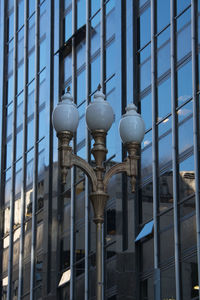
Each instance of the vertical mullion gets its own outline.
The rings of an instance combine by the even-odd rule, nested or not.
[[[89,300],[89,185],[88,178],[89,177],[85,176],[85,293],[85,300]],[[86,0],[86,105],[88,106],[89,102],[90,88],[90,19],[89,21],[90,15],[90,0]],[[89,133],[86,125],[86,136],[85,140],[86,150],[86,159],[88,163],[90,159],[89,154]]]
[[[75,170],[74,166],[71,170],[71,206],[70,237],[70,267],[71,271],[70,290],[70,300],[74,300],[75,298],[75,191],[74,187],[75,181]],[[75,43],[75,39],[73,36],[72,40],[72,92],[75,102],[76,100],[76,54]],[[76,0],[72,0],[72,35],[75,35],[74,34],[76,30]],[[76,138],[76,136],[73,140],[73,147],[75,151]]]
[[[0,70],[0,89],[1,93],[0,106],[2,108],[0,118],[0,146],[0,183],[1,181],[0,188],[0,243],[0,249],[3,249],[4,224],[4,210],[3,212],[4,204],[4,197],[5,177],[5,173],[3,173],[5,169],[6,159],[5,161],[5,157],[6,137],[5,139],[6,119],[5,109],[6,101],[6,92],[5,85],[7,74],[6,51],[7,47],[6,46],[6,34],[7,30],[6,25],[6,4],[4,0],[0,0],[1,9],[0,13],[0,17],[3,26],[0,27],[0,36],[1,38],[0,43],[4,45],[2,50],[0,52],[0,65],[3,66]],[[2,274],[3,256],[3,250],[2,250],[0,256],[0,273]],[[2,295],[2,275],[0,280],[0,295]]]
[[[12,169],[11,182],[12,182],[10,206],[10,228],[9,245],[9,249],[8,270],[8,284],[7,299],[9,300],[11,299],[12,291],[12,275],[13,253],[13,233],[14,217],[14,213],[15,191],[15,173],[16,167],[15,163],[16,155],[16,109],[17,111],[16,105],[17,101],[16,97],[17,91],[17,25],[18,21],[17,10],[17,0],[15,0],[14,3],[14,49],[13,66],[13,70],[14,82],[13,87],[14,91],[13,106],[13,113],[12,134]]]
[[[47,216],[46,228],[48,233],[47,245],[47,283],[46,290],[44,286],[44,293],[47,294],[52,290],[55,289],[55,296],[57,288],[55,281],[53,284],[52,275],[53,275],[52,270],[52,265],[51,261],[52,255],[51,256],[52,236],[52,202],[53,194],[52,196],[53,178],[53,131],[52,122],[49,122],[49,134],[48,138],[49,152],[49,161],[48,184],[48,207],[46,216]],[[48,95],[47,99],[49,99],[49,103],[48,110],[49,120],[51,120],[52,113],[53,109],[53,101],[50,101],[50,99],[53,99],[53,94],[54,84],[53,80],[54,68],[54,59],[53,55],[54,43],[54,0],[49,0],[48,3],[48,25],[50,29],[47,33],[47,44],[50,50],[48,56],[47,65],[46,67],[47,71]]]
[[[200,213],[199,184],[200,177],[199,174],[199,102],[197,94],[198,86],[198,39],[197,41],[198,35],[198,2],[194,0],[191,0],[191,12],[192,46],[192,73],[193,95],[193,116],[194,138],[194,144],[195,178],[195,187],[196,191],[195,195],[196,213],[196,220],[197,242],[197,252],[198,272],[198,285],[200,285]],[[200,300],[200,292],[198,298]]]
[[[27,21],[28,15],[28,0],[25,0],[24,11],[24,92],[23,113],[23,146],[22,167],[22,179],[21,200],[21,224],[20,243],[19,264],[19,282],[18,295],[18,299],[21,299],[22,295],[22,286],[23,270],[23,266],[24,244],[24,235],[25,231],[24,231],[25,209],[25,201],[26,179],[26,158],[27,140],[27,136],[26,138],[27,132],[26,120],[27,114],[27,93],[28,71],[28,67],[27,63],[28,57],[28,19]]]
[[[105,77],[105,7],[104,0],[101,0],[101,21],[100,38],[100,55],[101,67],[100,65],[101,75],[100,79],[101,81],[102,90],[105,94],[105,87],[104,83]]]
[[[105,42],[106,38],[105,25],[105,5],[104,0],[101,0],[101,4],[100,2],[101,8],[101,18],[100,23],[101,21],[100,38],[100,73],[101,71],[100,77],[102,89],[103,94],[104,93],[106,93],[105,85],[104,80],[105,82]],[[105,277],[105,268],[104,264],[105,258],[105,251],[104,246],[105,242],[104,237],[105,232],[104,231],[104,223],[100,226],[102,226],[102,291],[103,289],[102,296],[104,300],[105,294],[105,283],[104,285]]]
[[[176,106],[177,98],[176,69],[176,32],[175,15],[176,5],[175,1],[171,0],[170,8],[171,12],[170,14],[171,22],[171,96],[172,118],[172,157],[173,179],[173,191],[174,225],[174,230],[175,264],[175,268],[176,290],[176,299],[181,300],[180,281],[180,265],[179,242],[179,236],[178,213],[178,142],[177,119]]]
[[[35,13],[35,68],[35,89],[34,112],[34,155],[33,178],[33,191],[32,214],[32,228],[31,251],[31,265],[30,288],[30,300],[34,300],[34,283],[35,276],[36,244],[36,238],[37,222],[36,218],[37,204],[37,188],[38,166],[38,102],[39,80],[39,74],[38,76],[39,68],[39,0],[36,0]]]
[[[152,95],[152,158],[153,180],[153,208],[154,230],[154,290],[155,294],[154,297],[156,300],[160,299],[160,282],[159,259],[158,226],[158,215],[157,217],[158,209],[158,136],[156,123],[157,119],[157,97],[156,80],[157,76],[156,55],[156,36],[155,38],[156,32],[156,0],[151,0],[151,73]]]

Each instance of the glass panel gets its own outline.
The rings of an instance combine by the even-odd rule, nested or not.
[[[39,54],[40,61],[39,70],[41,71],[46,65],[47,52],[45,51],[47,51],[46,46],[46,39],[45,39],[41,41],[40,44],[40,56]]]
[[[39,143],[38,152],[38,174],[39,178],[40,176],[44,176],[45,168],[45,141],[43,140]]]
[[[18,0],[18,29],[21,28],[21,27],[24,23],[24,0]]]
[[[150,144],[146,147],[145,147],[141,154],[141,181],[144,182],[146,178],[150,177],[152,174],[152,145]]]
[[[198,299],[199,294],[198,277],[198,268],[197,259],[196,255],[192,257],[191,257],[186,260],[182,261],[181,265],[182,277],[182,282],[184,282],[184,284],[182,284],[182,298],[183,300],[194,299]]]
[[[154,283],[153,278],[148,278],[141,282],[140,288],[141,294],[141,300],[154,300],[154,287],[153,289]],[[139,0],[141,1],[143,0]]]
[[[148,271],[152,269],[153,269],[153,260],[154,262],[153,255],[153,238],[150,238],[152,239],[146,241],[142,243],[141,244],[141,257],[142,271],[144,272],[148,270]]]
[[[28,59],[28,82],[32,81],[35,76],[35,51],[33,50],[34,51],[30,53]]]
[[[191,51],[191,12],[189,8],[183,15],[181,15],[177,20],[177,57],[178,61]]]
[[[8,78],[7,85],[7,104],[9,104],[12,100],[13,102],[13,91],[14,93],[13,86],[13,75],[12,75]]]
[[[83,26],[86,22],[86,18],[85,14],[86,10],[86,5],[85,0],[77,0],[77,29],[78,29]]]
[[[13,10],[8,19],[8,23],[7,21],[8,27],[8,41],[10,41],[14,34],[14,10]]]
[[[178,70],[178,105],[180,105],[190,98],[191,98],[192,94],[192,72],[191,61],[190,61]]]
[[[106,41],[108,41],[114,34],[116,30],[115,17],[115,0],[110,0],[106,5]]]
[[[30,276],[31,266],[30,262],[26,263],[24,261],[23,266],[23,294],[25,294],[29,292],[30,290]],[[26,234],[25,237],[25,250],[26,248],[25,252],[27,250],[26,239]],[[31,298],[30,297],[29,294],[27,300]],[[31,248],[30,250],[29,254],[31,252]],[[24,298],[23,298],[24,300],[26,299]]]
[[[10,207],[6,207],[4,211],[4,235],[5,237],[8,233],[9,235],[10,229]]]
[[[17,133],[16,140],[16,160],[20,158],[22,156],[23,148],[23,133],[22,129]]]
[[[167,167],[169,165],[171,165],[172,157],[172,136],[171,131],[168,133],[166,133],[162,135],[159,139],[159,164],[160,170]]]
[[[27,115],[29,117],[34,114],[34,93],[35,85],[35,81],[33,81],[30,85],[29,83],[28,90],[28,100]]]
[[[141,48],[151,40],[151,14],[150,7],[148,7],[140,17],[140,48]]]
[[[15,182],[15,195],[17,195],[21,193],[22,181],[22,159],[21,159],[16,163],[16,167]]]
[[[29,121],[27,125],[27,149],[30,149],[34,144],[34,120],[32,116],[29,120]]]
[[[8,72],[9,76],[12,74],[13,70],[13,61],[14,45],[14,40],[12,40],[8,45]],[[11,100],[13,100],[12,98]],[[13,87],[12,88],[13,90]]]
[[[78,74],[77,79],[77,103],[78,105],[84,101],[86,97],[86,78],[85,69],[80,73]],[[85,107],[84,108],[85,110]]]
[[[193,122],[192,115],[189,115],[189,116],[185,118],[185,120],[179,123],[179,155],[183,154],[192,147],[193,147]]]
[[[98,13],[91,21],[91,55],[93,55],[100,47],[100,13]]]
[[[18,229],[14,231],[13,242],[14,242],[13,247],[13,266],[16,265],[18,265],[14,267],[18,267],[19,263],[19,259],[20,243],[20,231],[21,231],[19,227]]]
[[[116,67],[116,45],[114,41],[106,48],[106,78],[108,78],[113,74],[114,74],[116,70],[115,65]]]
[[[93,16],[100,7],[100,0],[91,0],[91,15]]]
[[[28,0],[29,5],[28,6],[28,14],[30,17],[35,10],[35,2],[31,0]]]
[[[168,269],[164,271],[161,271],[161,295],[162,299],[166,299],[175,300],[176,298],[176,288],[175,281],[176,283],[175,276],[175,271],[174,267],[169,269]],[[173,246],[172,244],[171,246]]]
[[[152,182],[151,182],[144,186],[143,186],[140,192],[141,193],[141,197],[142,201],[141,200],[142,214],[142,219],[140,222],[140,223],[144,223],[150,220],[153,216],[153,187]]]
[[[189,196],[195,193],[195,182],[194,163],[194,157],[193,155],[191,156],[179,164],[179,189],[180,201]]]
[[[6,151],[6,169],[11,166],[12,158],[12,140],[10,137],[9,141],[7,138]]]
[[[141,100],[141,115],[143,119],[144,121],[145,119],[145,130],[149,130],[147,129],[152,128],[152,95],[151,93],[149,94],[143,98]]]
[[[18,54],[17,52],[18,60],[18,64],[19,66],[22,62],[24,57],[24,28],[22,28],[18,33]],[[22,80],[23,82],[23,77]]]
[[[173,257],[174,257],[174,228],[172,227],[168,230],[166,230],[160,233],[160,263],[165,262],[169,259]],[[166,242],[167,240],[167,244]]]
[[[150,53],[151,49],[149,44],[144,50],[140,52],[140,90],[142,91],[146,88],[151,84],[151,51]]]
[[[91,91],[94,92],[97,88],[100,82],[100,56],[98,55],[93,61],[92,59],[91,66]]]
[[[193,215],[191,217],[183,219],[180,224],[180,242],[181,254],[185,250],[190,248],[196,246],[196,217],[197,216]]]
[[[195,210],[195,196],[191,197],[189,200],[182,202],[184,203],[181,203],[179,207],[180,211],[180,218],[184,218],[185,217],[193,214]]]
[[[85,62],[85,55],[86,57],[85,52],[86,54],[85,40],[83,40],[77,47],[77,70],[81,68],[82,67],[83,69]]]
[[[71,6],[70,8],[67,12],[67,16],[66,14],[64,21],[65,21],[64,25],[65,23],[65,28],[64,26],[65,31],[64,38],[65,36],[65,41],[66,41],[71,37],[72,33],[72,13]]]
[[[10,169],[6,171],[5,178],[5,201],[4,199],[5,203],[4,204],[6,208],[10,203],[11,195],[11,167]]]
[[[11,103],[7,108],[7,134],[6,132],[7,137],[11,137],[12,132],[13,116],[13,103]]]
[[[161,121],[160,120],[171,112],[171,80],[170,78],[162,82],[158,87],[158,117],[157,121]],[[146,123],[146,119],[144,119],[145,121],[145,125]]]
[[[69,81],[70,77],[71,79],[72,73],[72,53],[69,54],[69,55],[65,57],[64,62],[64,79],[65,81]]]
[[[157,55],[157,74],[158,78],[166,72],[170,70],[170,28],[168,28],[158,36],[157,41],[157,48],[158,46]],[[166,0],[165,2],[167,2]]]
[[[170,0],[164,0],[166,1],[161,0],[157,0],[157,32],[160,32],[164,27],[170,23]]]
[[[43,246],[43,242],[44,236],[43,231],[44,233],[44,226],[43,222],[41,222],[37,224],[37,232],[36,243],[36,247],[37,251],[41,250]],[[36,266],[39,268],[39,265]],[[39,216],[38,214],[37,219]]]
[[[159,198],[160,204],[159,202],[160,208],[159,206],[160,212],[161,212],[173,206],[173,174],[172,170],[169,170],[160,176],[159,177]]]
[[[86,129],[85,112],[85,103],[84,103],[79,107],[78,111],[79,109],[79,125],[77,129],[77,144],[78,144],[84,140],[85,139]],[[80,145],[79,148],[80,150]]]
[[[186,0],[182,1],[183,0],[177,0],[177,15],[181,13],[186,7],[190,5],[190,0]]]

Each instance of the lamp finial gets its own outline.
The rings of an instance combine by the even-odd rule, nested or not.
[[[101,84],[99,84],[97,88],[98,91],[102,90],[101,89]]]
[[[70,90],[70,86],[67,87],[67,91],[69,94]]]

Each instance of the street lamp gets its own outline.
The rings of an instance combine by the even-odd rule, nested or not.
[[[104,211],[108,198],[107,188],[110,178],[115,174],[124,172],[130,177],[131,181],[132,192],[135,192],[135,184],[137,173],[137,161],[139,157],[137,153],[145,132],[145,125],[140,115],[136,112],[137,108],[134,104],[129,104],[126,109],[126,113],[121,118],[119,128],[121,138],[128,151],[128,156],[125,161],[114,165],[106,173],[104,163],[107,151],[106,146],[106,136],[108,131],[112,125],[114,118],[113,110],[107,101],[105,101],[105,96],[101,91],[100,85],[97,91],[94,95],[94,101],[89,104],[86,110],[86,120],[87,126],[94,140],[94,144],[91,152],[94,157],[96,166],[93,167],[83,159],[72,152],[72,148],[69,144],[73,136],[77,129],[79,120],[78,110],[68,89],[67,93],[61,97],[61,101],[54,109],[52,118],[54,127],[57,132],[57,136],[59,140],[60,163],[62,183],[65,184],[68,169],[74,166],[78,167],[84,171],[90,179],[92,191],[90,194],[90,199],[92,203],[94,211],[94,222],[96,226],[96,290],[97,300],[102,300],[103,287],[102,284],[102,225],[104,222]]]

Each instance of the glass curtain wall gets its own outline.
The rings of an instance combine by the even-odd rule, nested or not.
[[[1,109],[1,201],[1,281],[2,285],[1,292],[1,299],[42,299],[46,286],[44,282],[44,274],[48,241],[48,236],[45,240],[44,230],[48,219],[47,205],[48,193],[49,164],[50,156],[49,146],[50,124],[50,105],[47,90],[49,86],[47,72],[47,60],[49,56],[47,52],[47,45],[49,33],[46,32],[48,22],[49,6],[47,1],[10,0],[1,2],[1,27],[5,33],[1,35],[1,57],[3,57],[3,66],[0,80],[3,87]]]
[[[197,141],[199,137],[199,120],[198,51],[198,37],[197,33],[198,21],[197,1],[153,1],[139,1],[137,16],[138,24],[137,57],[139,78],[138,91],[141,108],[141,113],[145,121],[146,127],[145,137],[142,145],[141,160],[140,205],[139,231],[153,220],[154,226],[154,233],[141,238],[137,243],[137,250],[140,261],[138,268],[140,274],[140,290],[138,294],[141,299],[199,299],[198,284],[198,242],[199,215],[198,211],[199,191],[198,168],[199,146]]]

